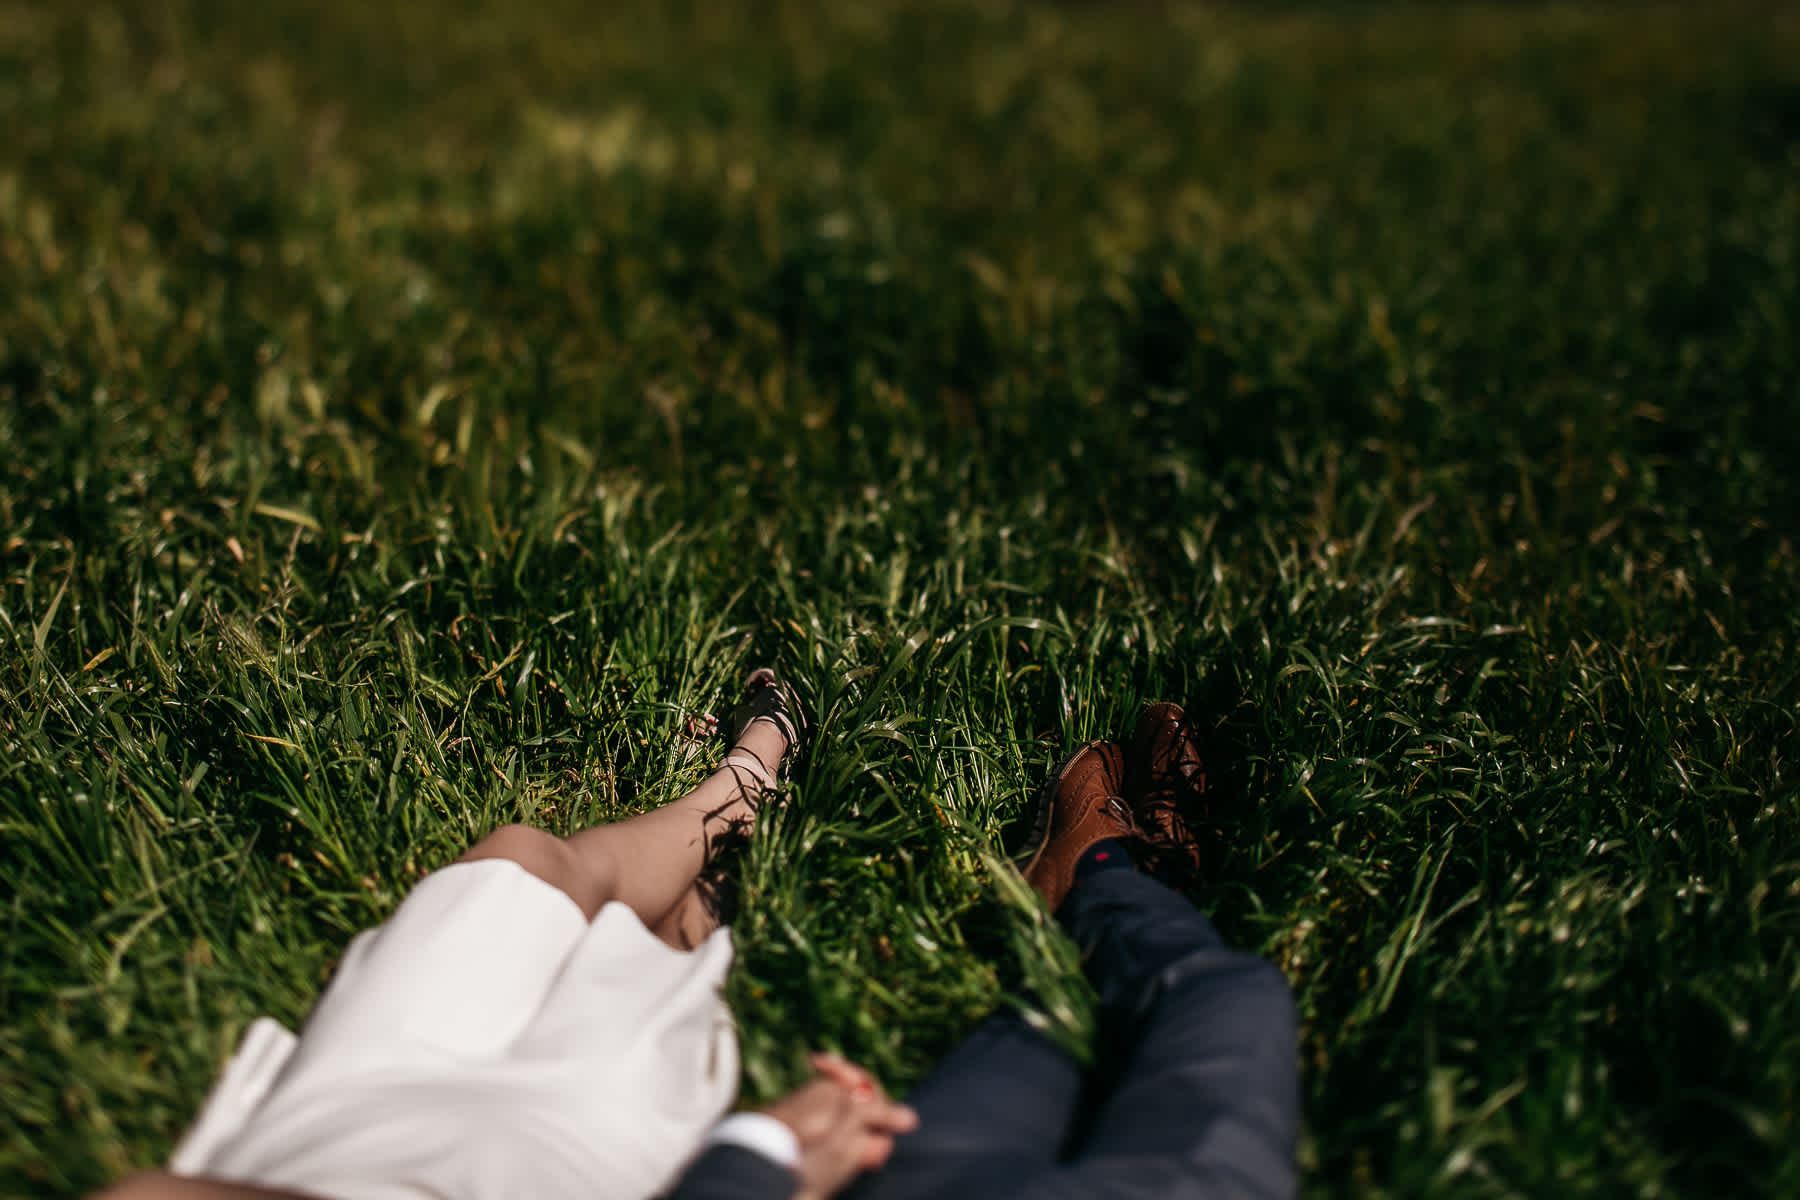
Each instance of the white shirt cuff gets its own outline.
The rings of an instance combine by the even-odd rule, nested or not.
[[[800,1156],[798,1136],[781,1120],[761,1112],[739,1112],[731,1114],[714,1125],[704,1139],[703,1147],[719,1144],[735,1145],[749,1150],[780,1166],[790,1169],[797,1168]]]

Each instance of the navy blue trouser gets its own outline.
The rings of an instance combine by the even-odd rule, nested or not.
[[[1299,1116],[1296,1020],[1289,985],[1271,963],[1227,948],[1207,918],[1180,895],[1132,869],[1099,871],[1076,886],[1057,914],[1079,947],[1100,1001],[1096,1065],[1088,1071],[1012,1013],[995,1014],[952,1051],[908,1099],[920,1115],[920,1130],[899,1140],[889,1164],[853,1188],[855,1200],[1041,1200],[1115,1198],[1292,1197],[1298,1188],[1294,1158]]]

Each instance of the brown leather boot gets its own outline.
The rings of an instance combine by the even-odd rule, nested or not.
[[[1180,706],[1164,702],[1147,705],[1139,720],[1127,764],[1127,801],[1153,858],[1144,865],[1170,882],[1185,882],[1199,872],[1202,851],[1189,823],[1204,813],[1206,776],[1196,733]]]
[[[1059,906],[1072,886],[1076,862],[1092,844],[1108,838],[1125,838],[1135,843],[1140,835],[1122,794],[1125,776],[1123,753],[1118,745],[1104,740],[1088,743],[1064,760],[1051,774],[1038,793],[1036,825],[1018,860],[1026,880],[1043,895],[1052,912]]]

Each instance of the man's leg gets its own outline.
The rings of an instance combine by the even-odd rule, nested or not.
[[[1056,1184],[1017,1194],[1151,1196],[1290,1196],[1296,1189],[1294,1154],[1299,1118],[1296,1018],[1288,983],[1272,965],[1226,947],[1209,920],[1178,893],[1127,867],[1126,842],[1089,843],[1075,871],[1077,883],[1058,913],[1083,952],[1087,970],[1100,995],[1103,1072],[1065,1174]],[[1132,815],[1129,848],[1175,879],[1193,879],[1202,857],[1190,822],[1210,805],[1199,732],[1178,704],[1156,703],[1144,707],[1126,758],[1124,796]]]
[[[1079,1065],[1013,1014],[997,1015],[981,1026],[907,1099],[920,1116],[920,1131],[897,1142],[891,1164],[852,1190],[854,1200],[996,1200],[1101,1200],[1292,1196],[1297,1185],[1293,1160],[1299,1110],[1293,1002],[1286,981],[1269,962],[1227,948],[1205,916],[1176,892],[1126,866],[1078,875],[1059,917],[1083,951],[1086,969],[1100,996],[1100,1042],[1096,1071],[1088,1077],[1087,1122],[1065,1147],[1084,1078]]]
[[[1286,1197],[1298,1189],[1294,1158],[1299,1120],[1296,1016],[1287,981],[1271,963],[1227,947],[1207,919],[1183,897],[1133,869],[1100,871],[1075,886],[1058,915],[1082,949],[1087,971],[1099,994],[1103,1061],[1117,1065],[1085,1138],[1073,1148],[1065,1170],[1089,1195],[1232,1196]]]
[[[959,1046],[907,1100],[919,1116],[919,1130],[898,1142],[887,1166],[855,1194],[883,1200],[984,1194],[970,1181],[1023,1178],[1052,1167],[1071,1130],[1083,1086],[1083,1072],[1077,1063],[1016,1015],[993,1015]],[[1123,801],[1105,802],[1118,791],[1124,763],[1117,748],[1097,741],[1079,749],[1055,768],[1040,794],[1039,804],[1055,806],[1053,818],[1044,821],[1025,877],[1055,905],[1074,882],[1081,850],[1092,841],[1130,828]]]
[[[1079,1122],[1059,1163],[1044,1164],[1040,1155],[1063,1142],[1062,1131],[1039,1134],[1037,1164],[1009,1142],[991,1155],[952,1155],[956,1168],[931,1195],[987,1200],[1094,1200],[1101,1197],[1177,1200],[1184,1197],[1288,1198],[1297,1190],[1294,1153],[1299,1117],[1296,1016],[1287,982],[1271,964],[1227,947],[1204,915],[1176,892],[1134,869],[1132,851],[1190,877],[1200,858],[1185,814],[1206,791],[1198,737],[1179,706],[1158,703],[1145,708],[1128,762],[1117,746],[1101,741],[1082,747],[1056,768],[1039,796],[1040,816],[1024,870],[1083,951],[1085,967],[1099,994],[1101,1040]],[[933,1117],[921,1107],[921,1127],[929,1128]]]

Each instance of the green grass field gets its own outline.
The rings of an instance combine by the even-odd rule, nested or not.
[[[1088,1019],[1067,949],[1000,862],[1002,830],[1062,749],[1127,728],[1145,699],[1180,699],[1203,716],[1220,806],[1208,904],[1229,936],[1284,967],[1304,1014],[1305,1184],[1313,1196],[1800,1195],[1800,808],[1796,802],[1800,471],[1800,18],[1778,6],[1184,6],[1032,3],[671,3],[628,15],[577,2],[8,2],[0,25],[0,1195],[74,1195],[166,1154],[243,1026],[259,1012],[300,1020],[346,939],[476,836],[513,819],[565,830],[658,804],[700,777],[676,731],[765,661],[792,677],[820,726],[790,803],[747,852],[732,999],[742,1024],[748,1101],[796,1081],[808,1047],[836,1046],[902,1090],[990,1006],[1029,987],[1071,1039]]]

